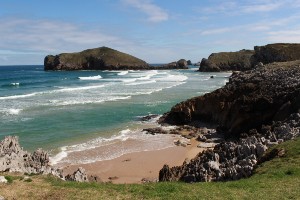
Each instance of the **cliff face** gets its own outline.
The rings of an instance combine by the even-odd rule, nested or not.
[[[274,62],[282,62],[298,60],[300,59],[300,44],[276,43],[278,44],[269,44],[265,46],[256,46],[254,47],[255,53],[252,57],[251,60],[253,66],[259,62],[261,62],[264,64],[266,64]]]
[[[251,56],[255,53],[251,50],[240,50],[242,51],[234,52],[226,52],[214,53],[209,56],[208,59],[204,58],[201,60],[199,71],[206,72],[216,71],[214,72],[222,71],[227,71],[231,70],[238,71],[243,71],[251,69],[251,64],[250,60]]]
[[[267,124],[274,120],[279,120],[284,119],[293,112],[297,112],[300,107],[300,61],[294,61],[283,63],[273,63],[260,68],[232,75],[228,83],[222,88],[203,96],[193,98],[175,105],[170,112],[165,114],[160,120],[161,123],[166,123],[178,125],[181,124],[188,124],[197,121],[203,121],[215,123],[229,136],[236,136],[245,131],[261,126],[261,124]]]
[[[128,54],[123,53],[107,47],[99,47],[101,48],[90,49],[77,53],[65,53],[54,56],[50,55],[46,56],[44,60],[44,69],[47,70],[110,70],[133,69],[146,69],[150,66],[144,61]]]

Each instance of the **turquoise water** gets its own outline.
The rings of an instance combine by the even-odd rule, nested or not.
[[[0,66],[0,140],[6,135],[19,135],[21,143],[25,148],[31,150],[41,147],[47,150],[88,142],[96,138],[108,139],[119,136],[126,129],[132,129],[141,125],[138,118],[149,114],[162,114],[167,111],[174,105],[185,99],[207,93],[224,85],[228,79],[229,73],[205,73],[195,72],[196,68],[185,70],[139,71],[81,71],[67,72],[63,71],[45,72],[42,66]],[[215,78],[211,79],[212,74]]]

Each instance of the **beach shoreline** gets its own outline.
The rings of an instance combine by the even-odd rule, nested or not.
[[[182,165],[185,160],[189,160],[195,157],[196,155],[205,149],[196,147],[198,143],[195,139],[191,139],[190,143],[191,144],[185,147],[181,146],[175,146],[163,149],[158,150],[144,151],[138,152],[128,153],[116,158],[110,160],[98,161],[90,163],[84,164],[75,164],[67,165],[62,167],[65,175],[73,172],[80,167],[84,168],[88,175],[98,176],[102,182],[110,182],[116,184],[131,184],[133,183],[138,184],[146,182],[157,182],[159,175],[159,170],[166,164],[170,166],[170,167]]]

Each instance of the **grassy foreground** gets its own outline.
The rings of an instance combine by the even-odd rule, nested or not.
[[[247,179],[243,179],[238,181],[211,183],[196,183],[192,184],[180,183],[154,183],[139,185],[137,184],[123,185],[88,183],[65,182],[49,176],[42,176],[38,175],[30,177],[30,181],[26,181],[22,176],[8,174],[11,183],[7,184],[0,184],[0,195],[8,199],[100,199],[300,199],[300,138],[296,140],[286,142],[275,147],[276,148],[284,148],[286,152],[285,156],[280,158],[276,158],[270,161],[264,163],[257,168],[255,175]]]

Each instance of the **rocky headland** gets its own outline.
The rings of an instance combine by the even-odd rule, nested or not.
[[[55,56],[51,55],[46,56],[44,60],[44,70],[64,70],[68,71],[77,70],[148,70],[171,69],[187,69],[187,61],[183,59],[179,60],[179,61],[156,67],[157,66],[151,66],[144,61],[140,59],[130,55],[107,47],[99,47],[101,48],[88,49],[81,52],[73,53],[63,53]]]
[[[265,154],[268,148],[284,141],[294,139],[300,135],[300,82],[299,78],[300,72],[300,61],[274,63],[259,67],[249,71],[239,73],[235,73],[231,76],[229,81],[224,87],[203,96],[190,99],[176,105],[160,119],[160,123],[165,124],[180,125],[189,124],[196,125],[205,122],[216,126],[218,134],[224,135],[226,140],[219,143],[213,148],[198,154],[195,158],[188,162],[184,162],[182,166],[174,167],[171,168],[166,165],[160,170],[159,181],[177,181],[179,180],[188,182],[211,181],[220,181],[235,180],[251,176],[257,164],[273,157],[284,155],[284,149],[276,149],[269,154]]]
[[[263,46],[255,46],[253,50],[243,50],[235,52],[228,52],[212,53],[207,59],[203,58],[200,64],[199,71],[204,72],[234,71],[244,71],[252,69],[257,65],[261,63],[264,64],[268,64],[274,62],[282,62],[300,60],[300,44],[286,43],[276,43],[274,44],[270,44]]]
[[[207,58],[209,59],[203,58],[202,61],[201,60],[199,71],[206,72],[210,72],[229,71],[231,70],[236,71],[243,71],[251,69],[251,64],[250,59],[254,53],[254,51],[252,50],[240,50],[242,51],[234,52],[227,52],[213,53]]]

